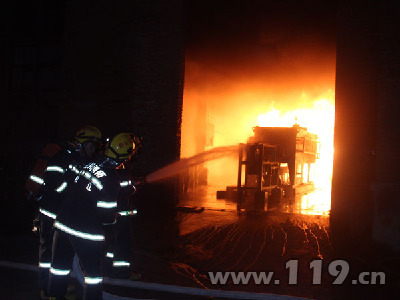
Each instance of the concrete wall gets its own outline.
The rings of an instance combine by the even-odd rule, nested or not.
[[[379,51],[378,94],[378,120],[376,145],[375,178],[373,189],[375,192],[373,222],[373,239],[380,244],[387,246],[390,250],[400,251],[400,117],[400,22],[399,13],[400,5],[398,1],[386,1],[381,3],[378,8],[379,14],[379,41],[378,39]]]
[[[399,118],[400,108],[397,104],[400,86],[399,49],[399,22],[395,12],[400,8],[396,1],[366,1],[362,2],[352,1],[342,1],[338,15],[338,30],[336,86],[335,152],[332,191],[331,229],[334,243],[338,249],[367,253],[375,246],[384,246],[391,250],[400,250],[399,235],[399,220],[400,214],[398,197],[400,160],[399,155]]]

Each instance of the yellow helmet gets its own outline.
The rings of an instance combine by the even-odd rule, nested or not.
[[[85,126],[77,131],[75,138],[78,142],[83,143],[87,141],[92,141],[97,143],[101,141],[101,134],[100,130],[93,126]]]
[[[106,156],[111,158],[121,160],[125,160],[130,159],[131,155],[135,154],[136,144],[135,146],[134,136],[130,133],[120,133],[116,135],[112,138],[112,139],[106,146],[104,153]]]

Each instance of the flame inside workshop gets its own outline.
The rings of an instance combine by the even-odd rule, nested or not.
[[[328,19],[325,27],[317,29],[310,23],[303,25],[306,16],[287,21],[293,14],[287,11],[274,14],[275,18],[267,18],[264,13],[252,11],[252,19],[246,19],[248,26],[241,26],[229,21],[243,15],[231,9],[222,16],[217,14],[199,29],[193,24],[191,31],[194,37],[189,41],[186,52],[182,126],[181,157],[185,158],[216,147],[247,143],[254,134],[253,127],[291,127],[295,124],[318,136],[318,154],[315,163],[307,167],[302,176],[315,185],[314,192],[299,196],[295,210],[302,213],[315,214],[328,214],[330,209],[330,199],[333,156],[333,142],[335,111],[335,83],[336,41]],[[235,208],[234,204],[216,198],[216,192],[236,184],[238,179],[238,155],[227,154],[224,158],[208,161],[191,169],[189,173],[189,178],[184,186],[185,191],[201,190],[205,198],[202,203],[193,204],[220,209]],[[224,30],[211,30],[223,26]]]

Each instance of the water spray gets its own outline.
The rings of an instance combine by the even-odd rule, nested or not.
[[[238,145],[232,145],[230,146],[226,146],[216,147],[205,151],[187,158],[183,158],[177,161],[167,165],[153,172],[146,177],[146,182],[149,183],[155,182],[169,178],[179,174],[189,169],[190,168],[203,163],[207,161],[213,160],[225,157],[238,155]]]

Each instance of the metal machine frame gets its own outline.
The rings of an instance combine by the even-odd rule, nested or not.
[[[297,194],[304,194],[314,189],[314,185],[310,177],[310,173],[311,165],[315,163],[317,158],[319,158],[319,147],[318,136],[308,132],[306,128],[301,127],[296,124],[292,127],[257,127],[253,128],[254,136],[248,139],[248,144],[239,144],[239,163],[237,184],[235,188],[235,192],[238,210],[255,211],[263,211],[279,204],[283,197],[288,198],[293,198]],[[244,174],[244,185],[242,184],[243,180],[243,167],[245,167]]]

